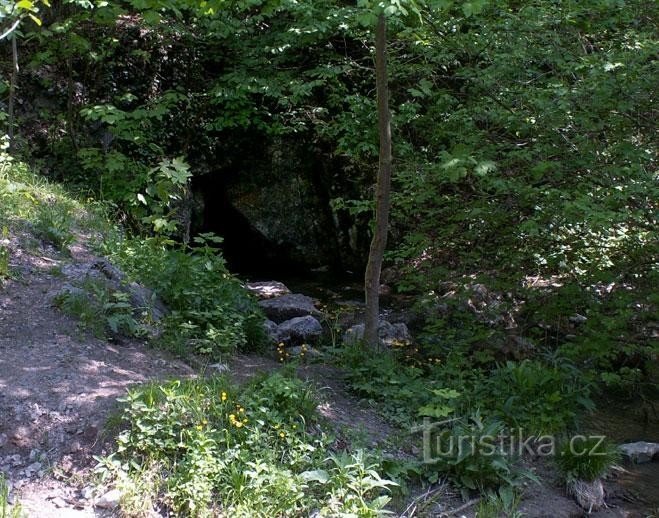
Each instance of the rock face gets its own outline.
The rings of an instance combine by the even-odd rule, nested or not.
[[[320,312],[315,307],[313,301],[310,297],[299,294],[289,294],[269,299],[260,301],[259,304],[268,318],[277,323],[281,323],[287,320],[308,315],[315,316],[320,316]]]
[[[413,340],[408,328],[404,323],[397,323],[393,324],[381,319],[379,325],[378,332],[381,345],[388,347],[408,345],[411,344]],[[351,327],[344,333],[343,340],[346,345],[352,345],[362,340],[364,336],[365,324],[358,324]]]
[[[256,296],[259,300],[263,300],[281,296],[291,294],[290,289],[280,282],[276,281],[265,281],[261,282],[252,282],[245,285],[246,289]]]
[[[637,442],[633,443],[624,444],[619,447],[624,457],[636,464],[650,462],[654,460],[659,460],[659,443],[643,442]]]

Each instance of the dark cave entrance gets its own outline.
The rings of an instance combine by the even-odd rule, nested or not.
[[[212,232],[223,238],[221,249],[230,271],[245,277],[256,279],[272,279],[285,278],[301,274],[311,274],[310,268],[293,257],[291,247],[274,242],[262,234],[231,202],[227,193],[227,186],[225,182],[216,180],[210,177],[202,177],[193,187],[196,197],[203,199],[203,207],[197,217],[195,232]]]

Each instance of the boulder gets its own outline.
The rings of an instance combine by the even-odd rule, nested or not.
[[[278,342],[279,338],[278,331],[277,327],[278,327],[276,323],[268,319],[266,319],[263,324],[266,335],[271,342]]]
[[[292,292],[283,283],[276,281],[264,281],[262,282],[252,282],[245,285],[246,289],[255,295],[259,300],[263,300],[290,294]]]
[[[385,320],[380,320],[378,331],[380,342],[384,347],[404,346],[412,343],[413,339],[405,323],[397,323],[393,324]],[[356,324],[345,331],[343,338],[344,345],[352,345],[364,339],[365,324]]]
[[[269,299],[260,301],[259,304],[268,318],[277,323],[281,323],[292,318],[305,316],[309,315],[314,316],[320,316],[321,313],[316,309],[312,298],[301,294],[289,294]]]
[[[313,316],[307,315],[300,317],[295,317],[280,324],[277,328],[277,341],[289,344],[294,344],[305,343],[315,341],[321,336],[323,331],[320,322]]]
[[[621,450],[623,456],[632,462],[637,464],[649,462],[655,460],[659,460],[659,443],[642,442],[629,443],[620,445],[619,449]]]

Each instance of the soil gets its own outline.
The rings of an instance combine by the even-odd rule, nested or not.
[[[154,350],[138,340],[107,341],[93,337],[76,322],[52,306],[50,295],[64,282],[58,272],[68,262],[87,262],[94,257],[84,245],[72,246],[70,257],[43,243],[29,247],[23,244],[33,239],[11,238],[13,279],[0,283],[0,471],[10,483],[12,500],[19,501],[28,517],[52,518],[113,516],[111,512],[93,507],[103,491],[92,486],[89,477],[96,462],[92,456],[106,454],[112,443],[106,421],[117,411],[117,400],[131,385],[170,378],[194,376],[200,371],[162,351]],[[409,444],[398,447],[395,432],[372,407],[348,393],[342,371],[319,362],[298,368],[298,374],[316,385],[322,400],[319,411],[336,430],[338,449],[357,445],[383,448],[388,455],[413,456],[419,451]],[[545,482],[543,486],[529,485],[520,508],[525,517],[569,517],[585,515],[565,494],[550,467],[539,463],[533,467]],[[408,508],[401,516],[452,516],[450,509],[460,509],[459,516],[474,516],[476,504],[465,507],[456,492],[444,483],[430,491],[419,489],[406,503],[400,503],[401,510]],[[272,372],[280,367],[274,358],[255,355],[235,355],[225,367],[237,382],[243,382],[260,372]],[[627,507],[629,494],[612,480],[606,484],[617,507],[591,515],[597,517],[647,516]]]

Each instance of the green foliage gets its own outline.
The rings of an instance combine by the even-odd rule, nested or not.
[[[559,432],[573,427],[578,417],[585,411],[591,410],[595,407],[589,397],[591,389],[579,378],[583,375],[578,370],[566,363],[553,366],[536,361],[527,360],[518,363],[508,362],[494,370],[482,386],[477,388],[474,405],[481,404],[511,427],[523,429],[527,435],[540,435]]]
[[[476,513],[476,518],[522,518],[523,514],[517,511],[521,500],[521,493],[510,486],[503,486],[497,491],[487,491],[483,499],[479,504]]]
[[[21,518],[24,516],[20,504],[10,505],[8,501],[9,495],[9,488],[3,474],[0,474],[0,518]]]
[[[469,496],[469,491],[495,489],[501,486],[508,487],[519,485],[524,477],[534,477],[515,466],[516,457],[498,444],[498,440],[506,431],[503,423],[494,419],[485,419],[477,412],[469,416],[453,421],[435,437],[430,452],[435,462],[429,469],[437,470],[431,480],[436,479],[439,472],[446,473],[457,486],[462,489],[465,498]]]
[[[51,243],[61,250],[66,251],[75,238],[72,232],[73,219],[71,208],[64,203],[59,202],[56,200],[47,200],[38,204],[35,223],[35,229],[38,235]]]
[[[145,326],[136,319],[129,295],[123,292],[110,289],[107,284],[99,280],[88,279],[57,296],[54,302],[63,312],[74,317],[79,320],[82,327],[90,331],[98,338],[104,338],[108,336],[143,336],[146,332]]]
[[[215,235],[205,234],[194,238],[194,247],[180,247],[169,241],[158,238],[146,239],[122,239],[115,243],[105,243],[104,250],[108,257],[117,264],[129,275],[153,289],[172,312],[165,319],[161,343],[182,353],[191,352],[213,356],[239,349],[243,350],[260,346],[264,342],[263,317],[254,299],[228,271],[218,246],[222,242]]]
[[[616,445],[603,437],[584,437],[576,436],[559,444],[555,458],[556,464],[567,480],[578,480],[593,481],[603,476],[613,468],[621,459],[621,455]]]
[[[554,363],[528,360],[496,366],[489,371],[474,367],[468,356],[455,352],[437,362],[434,358],[417,361],[416,365],[408,365],[405,358],[390,354],[372,355],[367,349],[349,348],[340,359],[348,370],[347,381],[357,394],[380,403],[383,414],[395,423],[408,425],[423,416],[438,419],[459,417],[479,412],[487,418],[494,418],[509,428],[520,428],[527,436],[559,432],[573,427],[582,413],[593,409],[589,384],[583,379],[580,371],[567,361],[558,361]]]
[[[313,509],[323,509],[322,516],[334,516],[355,512],[362,516],[376,516],[385,502],[379,494],[392,483],[380,478],[375,470],[377,466],[358,453],[351,457],[325,456],[330,438],[307,429],[316,420],[314,399],[308,386],[296,379],[275,374],[258,379],[240,390],[221,377],[172,382],[165,385],[153,385],[131,390],[124,400],[125,407],[123,417],[129,427],[117,437],[117,452],[99,461],[98,471],[106,478],[113,479],[125,487],[146,488],[150,495],[161,494],[163,502],[178,515],[208,516],[217,513],[235,516],[262,516],[305,515]],[[150,481],[140,486],[140,477],[152,477]]]

